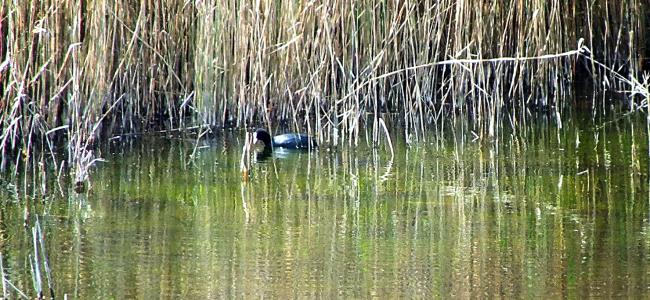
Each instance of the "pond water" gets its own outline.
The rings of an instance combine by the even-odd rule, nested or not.
[[[394,159],[383,143],[377,150],[367,146],[364,139],[357,148],[323,149],[310,153],[278,153],[271,158],[253,163],[249,182],[243,182],[239,168],[244,132],[227,130],[195,150],[194,143],[173,139],[147,139],[123,150],[103,154],[108,161],[98,166],[92,175],[90,192],[81,195],[52,192],[40,206],[42,213],[32,213],[26,230],[24,224],[24,206],[8,199],[9,192],[3,192],[0,247],[4,273],[9,282],[30,296],[35,292],[30,262],[34,255],[32,232],[36,217],[44,233],[44,244],[56,296],[82,299],[167,298],[426,298],[641,297],[650,293],[650,199],[648,187],[648,142],[645,119],[624,119],[596,128],[588,118],[563,123],[563,129],[537,124],[516,137],[504,135],[494,142],[476,142],[470,133],[462,135],[445,134],[443,143],[434,132],[424,141],[407,145],[397,129],[393,135]],[[46,271],[41,268],[42,286],[47,287]],[[18,296],[9,285],[6,292]]]

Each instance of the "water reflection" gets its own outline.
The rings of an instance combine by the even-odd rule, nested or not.
[[[266,149],[262,150],[255,153],[255,162],[264,162],[273,156],[273,151]]]
[[[311,153],[316,153],[317,150],[310,151],[299,149],[273,148],[273,150],[266,148],[256,150],[255,155],[255,162],[262,163],[267,161],[272,158],[283,159],[288,159],[292,156],[297,155],[303,155]]]
[[[317,298],[406,298],[459,297],[463,298],[612,297],[642,297],[650,287],[648,230],[650,217],[648,178],[647,135],[634,121],[595,130],[566,123],[563,131],[545,127],[532,129],[521,137],[503,137],[499,143],[483,144],[472,142],[473,136],[459,136],[447,143],[436,142],[408,147],[396,139],[394,160],[385,150],[362,146],[354,150],[326,150],[257,157],[249,183],[242,183],[238,171],[241,145],[236,134],[219,142],[217,147],[202,148],[192,165],[183,161],[194,148],[181,143],[153,141],[114,157],[94,175],[93,190],[82,208],[56,201],[43,221],[58,295],[65,293],[78,298],[150,298],[167,297],[200,298],[232,297]],[[30,242],[8,236],[3,243],[4,262],[13,283],[30,291],[30,273],[23,268]],[[9,232],[20,231],[20,214],[9,208],[3,221]]]

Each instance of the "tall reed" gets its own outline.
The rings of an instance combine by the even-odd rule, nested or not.
[[[119,135],[165,129],[182,129],[191,126],[240,126],[281,124],[306,129],[327,145],[357,144],[361,127],[373,127],[373,142],[379,142],[381,114],[390,113],[403,125],[408,140],[424,139],[426,130],[441,130],[442,118],[471,118],[470,131],[483,138],[496,137],[503,126],[519,128],[531,122],[530,109],[549,113],[559,121],[563,107],[572,104],[570,82],[590,75],[576,66],[605,77],[592,81],[599,87],[616,89],[622,86],[599,68],[575,56],[525,60],[515,59],[562,53],[578,49],[578,41],[583,38],[592,56],[626,78],[640,78],[638,60],[647,37],[647,4],[638,0],[573,2],[529,0],[470,1],[444,0],[397,1],[369,0],[317,2],[311,1],[248,1],[232,0],[184,2],[164,1],[76,1],[49,0],[4,2],[0,7],[0,152],[2,169],[14,170],[35,164],[34,152],[55,153],[55,144],[68,145],[66,162],[54,159],[54,167],[71,166],[80,181],[95,161],[94,144]],[[452,59],[458,63],[434,64]],[[507,57],[514,60],[492,60]]]

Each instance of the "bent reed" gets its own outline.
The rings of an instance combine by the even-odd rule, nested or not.
[[[471,118],[471,132],[481,138],[496,137],[505,125],[516,131],[536,117],[531,111],[546,112],[560,123],[563,108],[576,104],[568,102],[574,81],[587,81],[597,88],[633,90],[647,98],[648,80],[641,72],[642,57],[648,57],[648,5],[638,0],[604,1],[517,0],[481,1],[477,0],[405,1],[366,0],[350,1],[241,1],[237,0],[201,1],[45,1],[4,1],[0,10],[0,169],[15,171],[21,166],[38,168],[47,163],[57,170],[72,167],[77,181],[84,181],[89,167],[97,162],[94,145],[119,135],[165,130],[209,129],[213,127],[285,124],[318,137],[321,144],[336,146],[344,143],[356,146],[363,128],[370,128],[373,143],[381,139],[385,115],[403,126],[407,140],[424,140],[427,130],[442,130],[447,119]],[[59,145],[67,149],[67,163],[58,162],[53,154]],[[631,110],[647,107],[641,97],[625,102]],[[595,111],[600,107],[594,99],[586,106]]]

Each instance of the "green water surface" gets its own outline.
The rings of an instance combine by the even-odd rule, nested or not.
[[[194,142],[167,138],[147,139],[130,147],[122,145],[101,153],[108,161],[95,167],[88,194],[52,191],[25,225],[24,206],[3,192],[1,257],[6,279],[29,296],[36,292],[30,262],[34,254],[32,231],[37,216],[44,233],[44,248],[50,265],[53,289],[57,298],[92,299],[162,298],[191,299],[230,298],[514,298],[647,297],[650,292],[650,212],[648,182],[648,139],[644,120],[624,119],[599,128],[588,120],[565,122],[562,128],[539,125],[515,136],[502,133],[496,141],[474,141],[470,129],[461,135],[429,133],[426,140],[407,144],[399,129],[393,134],[394,159],[384,142],[375,149],[362,140],[357,148],[320,149],[311,153],[277,153],[270,159],[252,162],[250,181],[244,183],[239,169],[244,132],[225,131],[195,148]],[[47,289],[47,279],[41,266],[42,286]],[[9,295],[20,296],[12,288],[6,287]]]

